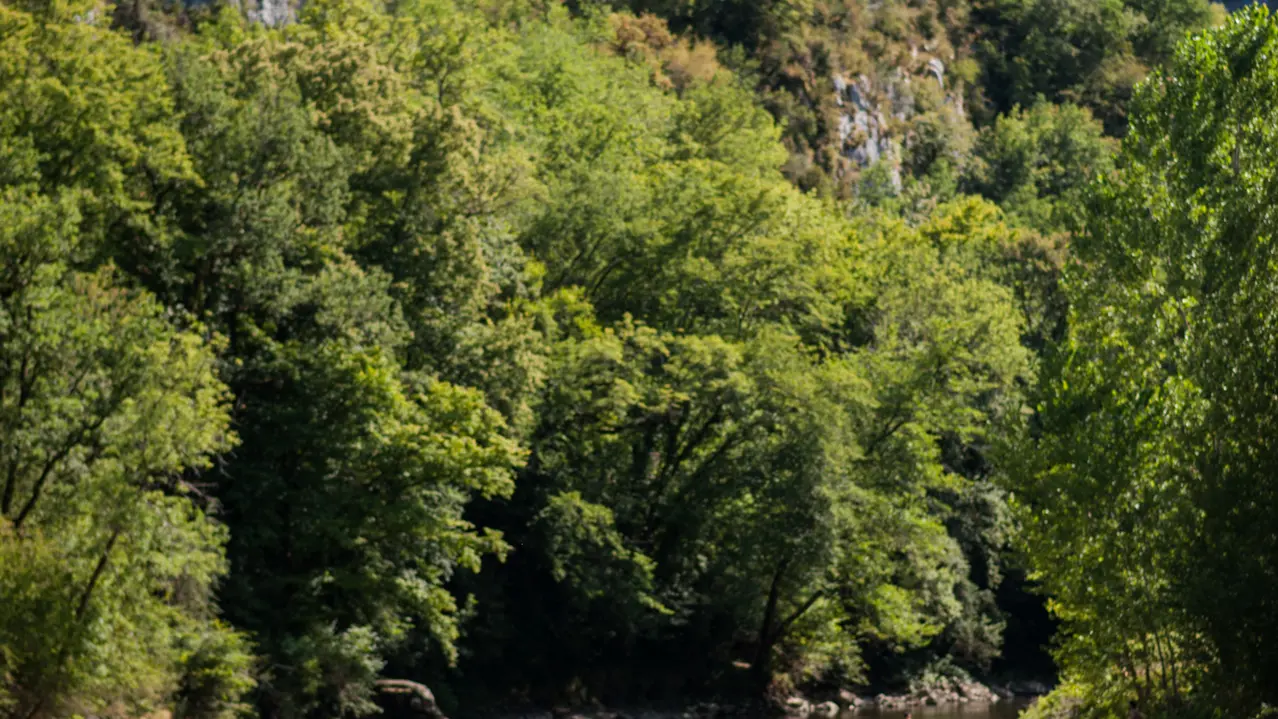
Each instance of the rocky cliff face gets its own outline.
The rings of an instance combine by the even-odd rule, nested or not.
[[[890,132],[887,117],[883,111],[883,107],[874,100],[874,85],[868,76],[862,74],[849,82],[840,75],[833,77],[837,103],[840,108],[838,131],[843,155],[858,167],[866,167],[885,158],[895,158],[898,154]],[[889,85],[889,106],[897,94]],[[899,173],[895,180],[899,184]]]
[[[845,196],[858,194],[863,171],[878,165],[874,183],[890,182],[899,187],[903,178],[964,142],[971,132],[964,108],[980,68],[972,57],[970,4],[943,0],[836,0],[815,13],[801,29],[761,44],[757,52],[762,67],[761,96],[785,131],[785,140],[792,153],[785,172],[803,189],[820,189]]]
[[[931,57],[920,63],[920,73],[911,73],[899,66],[883,74],[876,80],[862,73],[851,79],[837,73],[832,77],[838,111],[838,137],[842,155],[853,171],[863,169],[882,161],[887,163],[892,183],[899,190],[901,183],[901,165],[904,153],[917,139],[911,125],[913,120],[921,114],[916,91],[920,83],[931,83],[933,87],[925,89],[930,96],[940,95],[942,104],[950,109],[957,120],[965,120],[962,94],[949,92],[946,87],[946,66],[940,58]]]
[[[292,22],[295,18],[295,4],[292,0],[243,0],[242,9],[248,18],[254,22],[259,22],[269,27],[277,27]],[[300,1],[297,1],[296,6],[300,6]]]

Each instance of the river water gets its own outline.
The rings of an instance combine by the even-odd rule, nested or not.
[[[961,704],[942,706],[930,706],[914,707],[909,710],[914,719],[1015,719],[1028,703],[1021,701],[1008,701],[991,704]],[[864,717],[876,719],[903,719],[907,712],[900,710],[885,710],[871,709],[844,714],[842,719],[851,719]]]

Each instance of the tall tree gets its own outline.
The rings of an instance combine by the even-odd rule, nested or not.
[[[216,377],[214,353],[198,332],[175,330],[154,298],[122,288],[108,268],[88,275],[70,270],[67,262],[82,250],[77,229],[82,220],[72,195],[61,202],[5,189],[0,205],[0,255],[7,257],[0,283],[0,591],[0,706],[9,716],[33,718],[103,711],[118,705],[140,713],[182,702],[186,716],[228,716],[238,709],[238,698],[251,684],[245,640],[218,623],[211,593],[224,568],[225,529],[205,515],[207,479],[200,476],[232,444],[226,390]]]
[[[1270,216],[1274,136],[1271,112],[1278,76],[1268,58],[1278,42],[1278,26],[1263,8],[1237,13],[1224,27],[1181,44],[1171,65],[1152,79],[1137,96],[1118,176],[1096,188],[1085,233],[1075,245],[1080,262],[1069,271],[1070,337],[1050,366],[1032,436],[1033,460],[1011,475],[1026,520],[1026,544],[1068,633],[1060,656],[1097,712],[1131,698],[1176,706],[1190,690],[1196,703],[1225,705],[1235,715],[1250,715],[1272,699],[1272,541],[1268,531],[1275,506],[1268,427],[1273,423],[1273,295]]]

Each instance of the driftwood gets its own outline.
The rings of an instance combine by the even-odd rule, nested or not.
[[[432,692],[425,685],[407,680],[391,679],[384,679],[375,681],[376,695],[375,702],[383,711],[382,718],[387,719],[447,719],[438,708]]]

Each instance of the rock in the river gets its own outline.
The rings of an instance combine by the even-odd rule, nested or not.
[[[424,685],[406,680],[383,679],[375,682],[376,697],[375,702],[382,710],[382,716],[386,719],[446,719],[438,707],[432,692]]]
[[[998,701],[1000,697],[992,690],[988,687],[978,682],[958,682],[957,689],[962,698],[968,701],[984,703],[993,703]]]
[[[883,694],[879,694],[874,699],[874,703],[881,709],[901,709],[909,705],[909,698],[904,696],[896,696]]]
[[[813,714],[820,717],[832,718],[837,717],[840,711],[839,705],[833,701],[827,701],[816,705],[813,709]]]
[[[805,698],[794,696],[787,699],[785,703],[786,714],[790,716],[798,716],[807,717],[812,711],[812,706]]]

